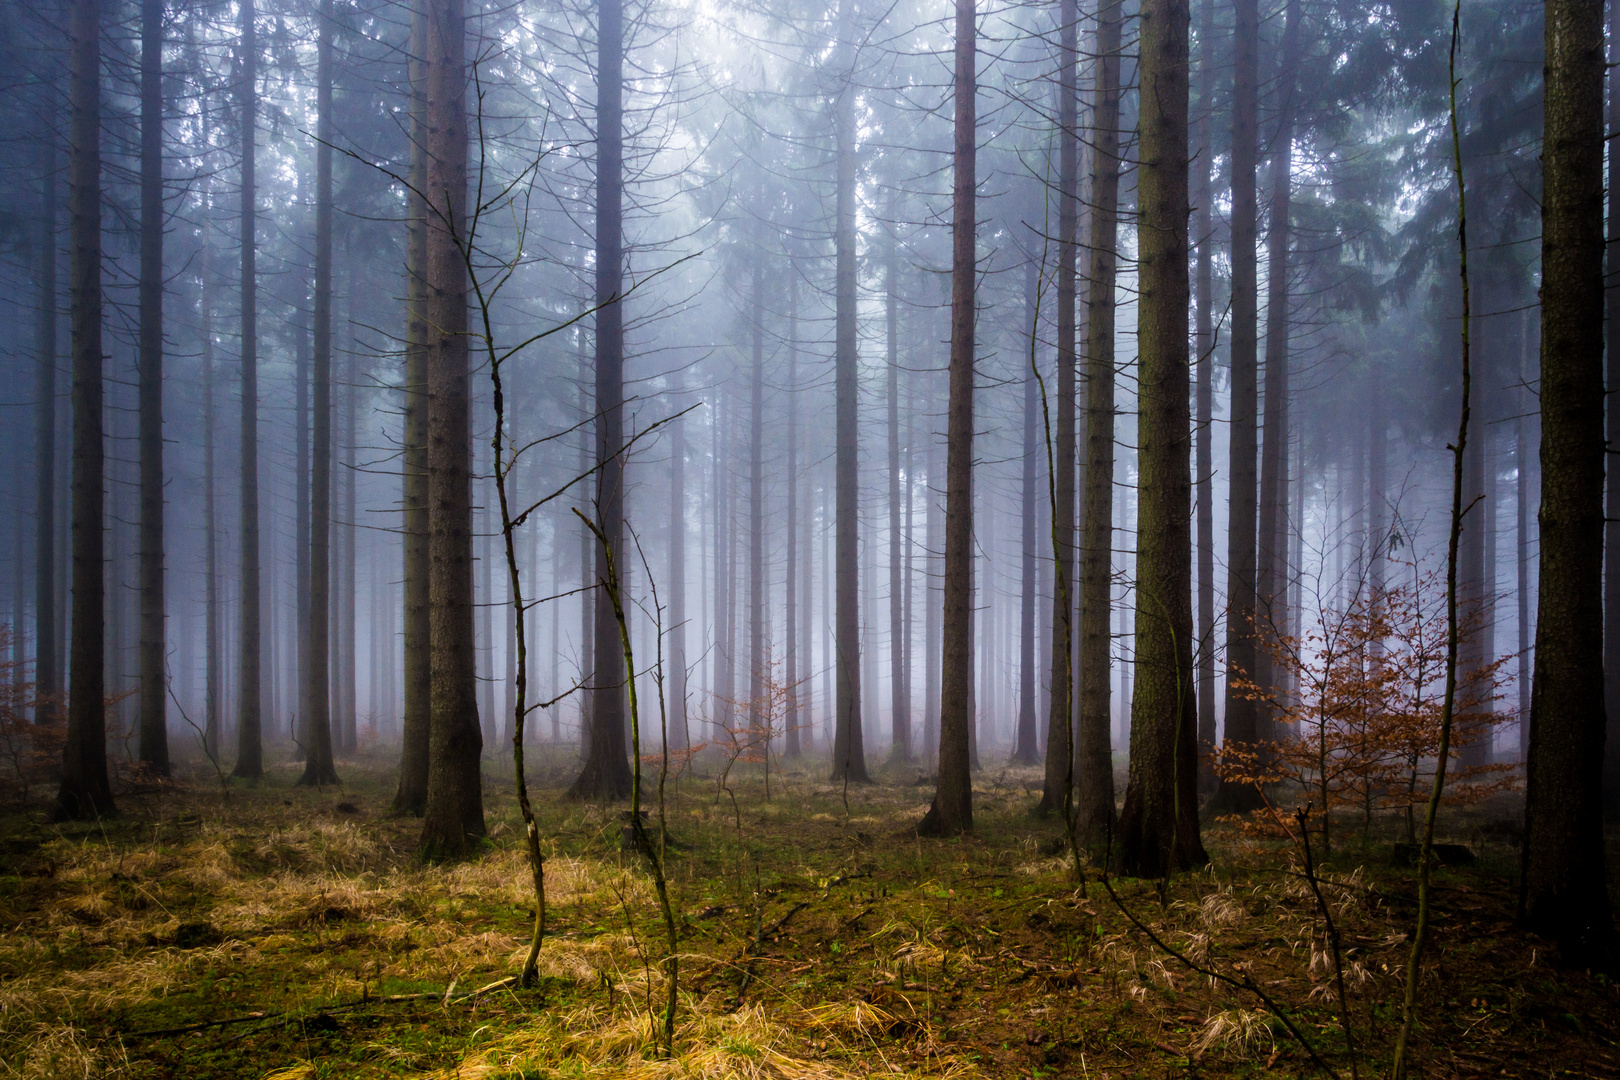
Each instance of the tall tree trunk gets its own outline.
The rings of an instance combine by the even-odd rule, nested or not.
[[[305,650],[308,690],[304,701],[305,767],[298,784],[316,786],[339,782],[334,766],[330,708],[330,570],[332,477],[331,400],[332,352],[331,348],[332,300],[332,0],[322,0],[318,15],[315,270],[313,306],[313,447],[310,495],[308,644]]]
[[[223,739],[222,693],[223,685],[218,556],[216,482],[216,421],[214,343],[212,296],[211,239],[208,223],[209,204],[205,201],[201,209],[204,224],[198,258],[199,298],[199,321],[202,333],[203,453],[204,461],[205,685],[204,716],[204,749],[211,762],[218,767]]]
[[[1029,328],[1030,369],[1024,376],[1021,497],[1020,608],[1020,665],[1019,711],[1012,762],[1030,766],[1040,762],[1037,731],[1037,694],[1036,607],[1039,599],[1038,571],[1040,539],[1037,534],[1037,482],[1043,440],[1038,385],[1034,373],[1039,364],[1040,327],[1037,322],[1041,263],[1031,257],[1026,264],[1024,319]]]
[[[1043,793],[1035,812],[1045,815],[1067,806],[1067,792],[1076,780],[1073,740],[1076,680],[1073,668],[1076,602],[1079,589],[1075,574],[1076,460],[1076,271],[1079,198],[1079,134],[1077,68],[1079,57],[1079,12],[1077,0],[1060,0],[1060,20],[1058,237],[1055,444],[1052,448],[1053,516],[1051,540],[1055,572],[1050,649],[1050,677]],[[1112,65],[1116,90],[1111,98],[1116,120],[1093,137],[1116,139],[1118,50],[1099,59],[1100,72]],[[1098,86],[1098,116],[1108,110],[1106,88]],[[1117,179],[1117,163],[1110,154],[1106,165]],[[1100,148],[1094,161],[1108,153]]]
[[[1556,937],[1568,961],[1601,966],[1613,960],[1614,936],[1606,879],[1602,818],[1602,748],[1605,731],[1602,640],[1593,630],[1602,620],[1603,461],[1603,83],[1605,68],[1602,0],[1547,0],[1542,222],[1541,445],[1540,566],[1520,911],[1529,928]]]
[[[1294,96],[1300,53],[1300,13],[1298,0],[1287,0],[1278,83],[1279,120],[1273,147],[1268,248],[1268,285],[1264,396],[1263,443],[1261,452],[1258,530],[1256,555],[1255,606],[1257,629],[1271,636],[1288,634],[1288,539],[1287,516],[1289,417],[1289,264]],[[1274,693],[1281,693],[1270,651],[1256,649],[1254,681]],[[1255,734],[1261,741],[1274,738],[1272,708],[1262,701],[1253,701]],[[1357,480],[1350,508],[1359,509],[1361,483]]]
[[[357,345],[351,333],[348,339],[344,367],[344,434],[342,470],[343,502],[339,527],[342,542],[341,629],[340,668],[337,681],[341,691],[341,713],[335,741],[343,753],[353,753],[357,748],[357,699],[358,681],[356,627],[358,610],[356,541],[357,463],[355,459],[358,420],[357,411],[359,377],[356,369]],[[349,312],[354,310],[354,277],[352,270],[349,275]]]
[[[624,349],[622,291],[623,261],[622,198],[623,170],[622,144],[623,40],[622,0],[601,0],[598,6],[596,211],[595,348],[596,459],[599,467],[596,518],[606,542],[595,549],[597,582],[607,581],[608,544],[617,558],[623,535],[624,484],[623,431],[623,371]],[[595,669],[589,753],[581,772],[567,794],[573,799],[617,800],[630,794],[630,767],[626,753],[625,694],[627,675],[611,600],[605,588],[595,589],[594,632]]]
[[[141,0],[141,194],[139,311],[140,583],[140,761],[157,776],[168,776],[170,768],[166,722],[168,682],[166,668],[163,502],[163,184],[162,161],[163,127],[162,59],[163,0]]]
[[[429,590],[431,675],[428,784],[420,845],[424,858],[452,858],[464,855],[485,832],[480,771],[482,740],[477,707],[473,624],[467,282],[460,245],[466,236],[468,131],[465,100],[466,74],[463,0],[434,0],[429,11],[426,56],[427,195],[429,200],[427,237],[428,395]]]
[[[426,96],[427,0],[414,0],[411,12],[408,69],[410,85],[409,192],[407,196],[407,294],[402,478],[403,542],[403,689],[401,770],[393,805],[394,813],[421,815],[426,805],[429,750],[429,719],[431,688],[429,586],[428,462],[427,245],[427,137]]]
[[[1111,742],[1111,609],[1116,399],[1115,358],[1118,203],[1121,167],[1120,140],[1121,56],[1124,14],[1121,0],[1108,0],[1098,8],[1096,86],[1091,183],[1092,220],[1087,321],[1085,431],[1086,460],[1080,591],[1080,687],[1078,744],[1075,763],[1078,786],[1076,826],[1090,838],[1102,838],[1116,818]],[[1054,625],[1054,636],[1067,637],[1060,626]]]
[[[764,478],[763,474],[764,350],[764,296],[763,243],[755,249],[751,277],[751,357],[749,436],[748,628],[749,730],[751,739],[766,738],[765,725],[768,721],[771,704],[767,701],[770,659],[766,651],[764,560]],[[766,211],[762,190],[756,193],[756,211],[763,226]]]
[[[1195,483],[1197,568],[1198,737],[1200,746],[1200,789],[1211,790],[1218,784],[1210,766],[1216,742],[1215,676],[1215,643],[1213,493],[1213,397],[1214,337],[1213,230],[1211,168],[1216,58],[1214,41],[1216,33],[1214,0],[1201,0],[1199,33],[1200,59],[1199,117],[1193,180],[1193,229],[1198,246],[1195,277],[1196,414]]]
[[[976,258],[976,13],[974,0],[955,0],[954,141],[951,327],[947,432],[947,483],[943,634],[941,680],[942,694],[938,777],[934,801],[918,827],[919,834],[945,837],[973,830],[970,742],[972,725],[972,612],[973,506],[972,463]]]
[[[1604,604],[1604,654],[1606,727],[1603,791],[1605,820],[1620,821],[1620,466],[1606,460],[1606,498]],[[1608,206],[1605,292],[1607,388],[1606,437],[1609,448],[1620,448],[1620,362],[1620,262],[1620,208],[1612,200]],[[1620,0],[1610,0],[1607,13],[1609,39],[1620,61]],[[1611,79],[1608,86],[1607,123],[1612,132],[1620,123],[1620,86]],[[1620,194],[1620,154],[1610,154],[1607,166],[1608,191]],[[1524,470],[1523,459],[1516,456],[1522,492]],[[1516,429],[1522,432],[1523,417],[1515,421]],[[1525,573],[1521,556],[1519,574]],[[1521,608],[1525,605],[1520,586]]]
[[[240,119],[241,124],[240,243],[241,330],[240,501],[241,520],[238,660],[238,757],[232,774],[251,779],[263,774],[261,720],[261,618],[257,419],[256,256],[256,86],[258,51],[254,0],[241,0],[241,54]]]
[[[715,582],[715,671],[713,688],[716,720],[721,731],[731,733],[733,726],[735,690],[735,669],[733,643],[733,598],[732,593],[734,520],[730,511],[733,480],[730,470],[733,420],[731,405],[722,395],[715,408],[714,484],[716,489],[714,530]]]
[[[902,572],[901,492],[902,488],[900,443],[898,286],[896,276],[898,265],[898,246],[891,232],[889,236],[885,275],[886,290],[885,305],[887,361],[889,509],[888,522],[891,713],[891,760],[901,762],[912,758],[910,700],[903,645],[905,633],[904,608],[905,593]]]
[[[790,566],[803,565],[800,569],[802,602],[799,616],[800,624],[798,640],[802,658],[800,678],[802,686],[799,699],[802,719],[803,735],[801,741],[801,751],[815,752],[815,696],[812,689],[815,668],[812,633],[814,560],[813,556],[815,516],[811,501],[813,489],[810,476],[804,477],[804,507],[802,515],[802,554],[798,564],[790,561]]]
[[[294,332],[297,338],[295,366],[295,434],[297,441],[295,460],[297,474],[295,482],[295,589],[296,593],[295,644],[297,690],[295,704],[295,761],[305,761],[310,717],[310,542],[311,532],[310,509],[310,402],[312,371],[311,341],[313,312],[306,318],[306,291],[301,287],[293,315]],[[297,200],[300,206],[307,205],[303,171],[299,176]]]
[[[1388,451],[1386,441],[1388,423],[1385,414],[1382,381],[1374,377],[1372,381],[1368,412],[1367,436],[1369,445],[1368,470],[1368,596],[1381,597],[1385,590],[1385,565],[1389,544],[1389,524],[1386,501],[1388,482]]]
[[[926,764],[935,764],[937,759],[941,700],[941,666],[943,579],[944,480],[945,476],[944,441],[931,433],[928,458],[927,508],[925,530],[929,565],[925,597],[925,640],[926,703],[923,737],[923,759]],[[931,400],[938,400],[937,388]]]
[[[1140,162],[1138,185],[1140,265],[1139,338],[1139,462],[1136,594],[1136,676],[1132,715],[1130,773],[1120,824],[1122,872],[1136,876],[1159,876],[1208,861],[1200,839],[1197,800],[1197,720],[1191,653],[1190,418],[1189,401],[1187,224],[1188,220],[1187,153],[1189,11],[1186,0],[1143,0],[1140,19]]]
[[[840,0],[838,59],[843,80],[835,106],[836,151],[835,268],[835,329],[836,481],[835,654],[837,701],[831,780],[870,783],[865,761],[861,709],[858,482],[858,367],[855,193],[856,163],[854,0]]]
[[[41,197],[37,279],[38,303],[36,331],[37,371],[36,386],[35,527],[35,668],[36,722],[56,722],[62,715],[63,678],[59,660],[56,529],[58,303],[57,190],[58,159],[55,126],[57,85],[52,81],[44,84],[47,98],[41,107],[48,128],[39,139],[41,155]]]
[[[59,819],[97,819],[116,813],[107,775],[105,739],[103,524],[104,495],[102,405],[103,389],[101,243],[100,3],[96,0],[74,0],[70,15],[69,90],[70,120],[69,142],[70,292],[73,372],[72,529],[72,606],[71,675],[61,781],[53,816]]]
[[[1229,497],[1226,634],[1225,745],[1229,752],[1252,753],[1261,734],[1257,721],[1258,708],[1250,685],[1258,678],[1260,658],[1255,639],[1261,630],[1256,609],[1258,416],[1259,405],[1257,245],[1258,94],[1259,14],[1257,0],[1235,0],[1232,144],[1231,153],[1231,287],[1232,337],[1230,350]],[[1211,804],[1211,814],[1243,814],[1262,806],[1261,792],[1245,780],[1228,778],[1221,781]]]
[[[798,300],[797,275],[789,262],[789,325],[787,389],[787,470],[785,607],[784,702],[785,754],[788,759],[798,759],[802,754],[800,698],[801,663],[798,650],[802,639],[797,625],[800,609],[797,587],[799,569],[797,421],[798,417]],[[805,604],[810,599],[805,591]]]
[[[1529,416],[1536,407],[1529,386],[1531,351],[1530,312],[1522,313],[1518,403],[1515,423],[1516,505],[1516,579],[1517,613],[1516,673],[1519,736],[1518,757],[1520,762],[1526,761],[1528,756],[1531,711],[1532,659],[1530,573],[1530,449]]]
[[[578,522],[579,557],[581,670],[579,698],[580,734],[580,760],[588,760],[594,697],[595,667],[594,611],[595,607],[595,581],[592,551],[593,537],[586,522]],[[594,424],[587,388],[590,383],[590,367],[584,330],[582,326],[578,333],[578,375],[576,386],[579,420],[581,425],[577,475],[585,476],[590,466]],[[596,478],[581,481],[579,511],[587,516],[593,513]]]
[[[674,750],[685,750],[691,745],[686,706],[686,557],[685,548],[686,514],[685,469],[686,444],[685,429],[686,417],[674,421],[671,442],[671,486],[670,520],[667,633],[669,637],[666,680],[668,697],[668,737]]]

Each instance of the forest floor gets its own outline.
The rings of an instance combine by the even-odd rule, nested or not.
[[[649,991],[657,1004],[664,936],[645,863],[620,849],[621,808],[564,803],[559,795],[572,761],[541,762],[539,804],[551,911],[538,988],[481,990],[515,972],[527,942],[532,903],[511,782],[492,776],[486,785],[490,844],[476,860],[441,868],[413,861],[418,822],[388,816],[393,762],[367,756],[340,763],[341,788],[296,789],[291,765],[223,797],[211,775],[121,797],[122,817],[98,825],[46,826],[37,812],[0,817],[0,1077],[171,1077],[748,1078],[831,1080],[879,1075],[950,1077],[1219,1077],[1312,1075],[1318,1067],[1255,996],[1193,973],[1151,941],[1130,917],[1200,964],[1263,987],[1339,1076],[1377,1076],[1389,1062],[1415,905],[1415,871],[1391,866],[1389,837],[1337,851],[1322,871],[1324,893],[1342,940],[1353,1054],[1342,1031],[1322,912],[1282,846],[1219,825],[1206,831],[1212,866],[1161,885],[1135,879],[1078,885],[1057,823],[1030,817],[1040,781],[1035,769],[988,769],[976,779],[975,835],[954,841],[918,840],[913,829],[932,794],[912,766],[847,791],[800,772],[734,781],[735,803],[707,766],[671,787],[669,871],[681,937],[679,1034],[674,1059],[659,1059],[650,1040]],[[1620,1010],[1612,984],[1557,960],[1554,947],[1513,927],[1515,847],[1490,840],[1489,813],[1450,820],[1446,838],[1473,846],[1479,861],[1436,873],[1437,925],[1421,990],[1415,1076],[1620,1076]]]

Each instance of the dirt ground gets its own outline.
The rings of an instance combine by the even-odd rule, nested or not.
[[[1030,817],[1040,779],[1034,770],[989,769],[976,778],[976,834],[956,841],[918,840],[913,829],[932,792],[913,767],[847,791],[799,769],[732,777],[729,794],[701,761],[669,791],[669,873],[680,930],[679,1031],[673,1058],[655,1053],[650,1017],[665,984],[663,932],[645,862],[621,849],[622,808],[563,803],[559,795],[573,761],[541,758],[538,802],[551,908],[537,988],[488,987],[514,973],[526,947],[532,901],[511,782],[492,772],[485,787],[490,842],[476,860],[441,868],[412,860],[418,822],[388,816],[393,764],[379,755],[340,762],[341,788],[295,789],[292,766],[223,794],[209,772],[120,798],[123,817],[95,825],[51,826],[20,808],[0,819],[0,1077],[741,1077],[1222,1077],[1319,1075],[1322,1069],[1257,996],[1192,971],[1131,920],[1195,964],[1262,988],[1336,1076],[1372,1077],[1388,1066],[1415,908],[1415,870],[1391,865],[1392,823],[1350,839],[1322,868],[1324,898],[1341,937],[1350,1039],[1346,1039],[1323,912],[1284,846],[1217,825],[1206,831],[1212,866],[1164,884],[1131,880],[1078,882],[1058,823]],[[1620,1017],[1613,985],[1512,924],[1517,856],[1496,807],[1445,822],[1445,839],[1468,845],[1478,860],[1436,872],[1437,926],[1422,980],[1415,1076],[1620,1076]]]

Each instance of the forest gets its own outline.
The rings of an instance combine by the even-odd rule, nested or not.
[[[1549,0],[0,0],[0,529],[0,1078],[855,1080],[859,1078],[1620,1077],[1620,571],[1620,408],[1605,397],[1620,381],[1620,82],[1620,2]]]

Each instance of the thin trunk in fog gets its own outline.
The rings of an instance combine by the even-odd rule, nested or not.
[[[162,59],[163,0],[142,0],[140,79],[141,132],[139,334],[140,550],[139,554],[140,628],[139,760],[158,776],[168,776],[170,768],[166,721],[167,696],[163,506],[163,187],[162,160],[163,130]]]
[[[1385,563],[1389,545],[1389,522],[1387,517],[1388,453],[1385,438],[1389,425],[1384,414],[1383,386],[1374,379],[1368,409],[1368,435],[1369,449],[1368,472],[1368,575],[1369,597],[1381,596],[1385,588]],[[1295,529],[1301,528],[1303,523],[1296,520]]]
[[[1192,181],[1193,231],[1198,246],[1195,276],[1196,449],[1195,478],[1197,581],[1198,738],[1200,747],[1200,789],[1209,790],[1217,783],[1210,765],[1216,741],[1213,499],[1213,387],[1214,347],[1213,228],[1211,170],[1215,69],[1215,0],[1201,0],[1199,33],[1200,57],[1200,115],[1195,143],[1197,150]]]
[[[667,591],[668,596],[667,631],[669,637],[667,683],[668,707],[668,739],[673,750],[685,750],[691,742],[687,724],[685,579],[686,571],[685,537],[686,525],[685,463],[686,447],[685,431],[686,417],[681,417],[673,423],[671,437],[670,527],[668,555],[669,561]]]
[[[1087,316],[1085,430],[1086,456],[1083,535],[1081,539],[1079,657],[1079,723],[1074,767],[1079,789],[1075,810],[1077,827],[1090,837],[1101,836],[1114,821],[1115,807],[1111,742],[1110,614],[1111,609],[1116,403],[1115,355],[1118,206],[1121,167],[1120,144],[1121,55],[1124,15],[1122,0],[1105,0],[1098,8],[1096,77],[1091,186],[1092,216]],[[1054,638],[1068,637],[1061,624],[1054,623]],[[1058,729],[1048,724],[1054,740]],[[1055,754],[1049,743],[1048,762]]]
[[[295,368],[295,430],[297,441],[295,460],[297,474],[295,482],[295,589],[296,593],[295,644],[297,692],[295,702],[294,761],[305,761],[310,714],[310,543],[311,531],[310,508],[310,400],[312,372],[311,339],[313,332],[311,322],[306,319],[306,290],[300,288],[293,316],[293,327],[297,338]],[[297,202],[301,207],[307,205],[304,189],[304,174],[300,171]]]
[[[1140,17],[1139,240],[1139,462],[1136,591],[1136,676],[1132,715],[1129,779],[1119,825],[1122,872],[1135,876],[1160,876],[1207,862],[1198,830],[1196,721],[1191,641],[1190,432],[1188,330],[1188,0],[1143,0]]]
[[[316,786],[339,782],[334,766],[330,708],[330,570],[332,443],[331,435],[332,216],[332,0],[322,0],[318,15],[315,266],[313,308],[313,446],[310,494],[308,643],[304,653],[309,667],[304,708],[305,768],[298,784]]]
[[[931,764],[937,763],[940,708],[941,633],[943,582],[943,519],[944,441],[931,429],[928,456],[928,485],[926,489],[926,509],[925,634],[925,653],[926,703],[923,737],[923,760]],[[930,399],[938,401],[937,389]]]
[[[338,526],[342,540],[342,562],[341,645],[337,678],[342,694],[340,721],[334,732],[336,745],[343,753],[353,753],[357,748],[357,697],[359,673],[356,661],[356,623],[358,610],[355,513],[357,495],[355,449],[356,445],[358,386],[355,343],[351,334],[348,340],[344,368],[344,416],[341,470],[343,501]],[[349,312],[353,311],[353,270],[349,275]]]
[[[1012,761],[1017,764],[1034,765],[1040,761],[1037,733],[1036,608],[1039,597],[1038,586],[1037,483],[1042,435],[1038,384],[1033,372],[1039,365],[1039,325],[1037,320],[1041,269],[1039,262],[1031,257],[1026,264],[1024,319],[1029,328],[1030,370],[1024,377],[1021,497],[1020,606],[1020,665],[1019,711]]]
[[[1605,734],[1602,639],[1592,631],[1602,619],[1603,491],[1603,244],[1604,66],[1602,0],[1546,0],[1545,133],[1543,156],[1540,412],[1541,434],[1540,566],[1520,900],[1521,916],[1530,929],[1558,938],[1563,956],[1600,967],[1613,959],[1614,935],[1606,880],[1602,814],[1602,747]]]
[[[789,309],[787,393],[787,500],[786,504],[785,623],[784,679],[785,689],[785,754],[791,760],[801,756],[800,678],[797,587],[799,548],[797,521],[798,509],[797,421],[798,417],[798,282],[795,268],[788,262]]]
[[[735,668],[732,644],[732,539],[734,535],[732,516],[729,512],[731,483],[730,469],[732,412],[730,402],[725,400],[721,390],[714,411],[714,518],[713,549],[715,565],[714,595],[715,613],[714,673],[713,690],[716,723],[723,732],[732,730],[735,689]]]
[[[623,383],[624,337],[621,295],[623,274],[622,184],[623,0],[601,0],[597,9],[597,68],[595,234],[595,376],[597,500],[592,516],[606,541],[594,545],[596,582],[606,582],[608,558],[619,553],[624,532]],[[589,753],[579,776],[569,790],[569,798],[607,801],[623,798],[630,793],[631,775],[625,748],[625,663],[611,601],[606,589],[598,587],[594,594],[594,653],[596,662]]]
[[[1257,207],[1259,23],[1259,0],[1235,0],[1231,168],[1231,291],[1232,335],[1230,351],[1229,491],[1226,630],[1225,747],[1240,754],[1252,753],[1261,734],[1258,728],[1258,705],[1249,686],[1259,675],[1260,654],[1255,639],[1261,628],[1256,606],[1259,375],[1258,362]],[[1262,806],[1261,792],[1253,785],[1238,779],[1222,779],[1210,807],[1213,814],[1243,814]]]
[[[216,508],[216,442],[214,338],[210,258],[211,240],[208,218],[209,202],[205,199],[200,208],[204,223],[198,252],[199,320],[202,337],[202,357],[204,490],[205,660],[204,748],[211,761],[218,766],[222,740],[222,694],[223,686]]]
[[[589,757],[590,733],[594,699],[595,651],[593,616],[595,604],[594,571],[592,560],[592,537],[586,520],[578,523],[579,560],[581,669],[580,674],[580,738],[579,753],[582,761]],[[580,437],[577,475],[585,476],[591,461],[593,424],[587,388],[591,383],[585,332],[582,326],[578,331],[578,375],[576,383]],[[579,512],[589,517],[597,478],[593,477],[580,482]]]
[[[837,696],[831,780],[869,783],[864,754],[861,708],[858,483],[858,374],[855,159],[854,0],[840,0],[838,59],[842,81],[835,106],[836,151],[835,234],[835,396],[836,418],[835,467],[836,490],[835,657]]]
[[[970,761],[973,722],[972,617],[973,510],[972,457],[974,406],[974,365],[976,241],[976,13],[974,0],[955,0],[954,139],[951,325],[947,435],[945,568],[941,679],[942,697],[937,787],[932,805],[917,828],[920,835],[949,836],[973,830],[973,815]]]
[[[37,353],[35,491],[35,670],[36,722],[54,722],[62,716],[62,671],[59,663],[58,614],[56,599],[57,558],[56,499],[58,304],[57,253],[57,145],[53,121],[57,115],[55,82],[46,82],[45,92],[52,96],[44,110],[46,129],[38,139],[41,153],[41,200],[38,244],[36,349]]]
[[[904,590],[902,578],[901,503],[902,480],[901,473],[899,401],[899,341],[897,280],[898,249],[891,231],[889,236],[885,275],[886,290],[885,305],[887,352],[888,463],[889,481],[889,586],[891,709],[891,761],[909,761],[912,755],[909,682],[904,663]]]
[[[751,274],[751,358],[749,432],[748,668],[749,680],[749,732],[754,739],[763,736],[770,705],[766,700],[770,661],[766,651],[764,576],[764,467],[763,463],[764,359],[764,259],[762,244],[755,249]],[[763,192],[756,192],[756,206],[762,226],[765,210]]]
[[[428,784],[420,846],[425,858],[452,858],[464,855],[485,832],[480,775],[482,740],[477,708],[473,624],[467,281],[460,243],[466,235],[468,132],[466,110],[465,22],[463,0],[433,0],[428,13],[425,58],[427,151],[427,256],[428,479],[430,651],[431,675]]]
[[[1530,450],[1529,415],[1536,406],[1528,381],[1531,374],[1530,312],[1522,313],[1518,405],[1515,422],[1516,506],[1515,538],[1516,542],[1516,585],[1517,607],[1516,677],[1518,706],[1518,758],[1522,763],[1528,757],[1532,676],[1532,655],[1530,577],[1530,482]]]
[[[1075,573],[1076,463],[1076,273],[1079,197],[1078,38],[1079,10],[1076,0],[1062,0],[1059,6],[1060,29],[1058,225],[1056,387],[1054,445],[1052,449],[1052,545],[1055,571],[1046,749],[1043,792],[1035,812],[1045,815],[1059,809],[1070,812],[1069,791],[1075,781],[1074,724],[1076,673],[1073,669],[1077,588]],[[1111,94],[1100,84],[1098,115],[1109,109],[1102,99],[1109,98],[1117,118],[1117,89]],[[1118,51],[1098,61],[1101,70],[1111,62],[1117,88]],[[1093,137],[1116,138],[1117,119]],[[1117,163],[1110,154],[1108,164],[1117,178]],[[1099,288],[1093,278],[1093,297]]]
[[[61,781],[53,816],[58,819],[97,819],[116,813],[107,775],[105,724],[103,529],[104,473],[102,413],[103,384],[101,240],[100,4],[97,0],[74,0],[69,19],[69,108],[70,313],[72,332],[72,606],[71,675]]]
[[[1278,84],[1279,121],[1273,144],[1268,249],[1268,287],[1265,353],[1263,444],[1261,455],[1256,558],[1255,597],[1257,626],[1272,636],[1288,634],[1289,614],[1287,607],[1288,566],[1289,350],[1289,259],[1295,85],[1300,61],[1300,12],[1298,0],[1287,0]],[[1275,690],[1275,665],[1270,652],[1259,648],[1255,653],[1255,683]],[[1274,737],[1271,709],[1266,702],[1253,701],[1255,734],[1263,741]],[[1359,508],[1361,483],[1357,482],[1352,507]]]
[[[232,774],[253,779],[263,774],[261,723],[261,639],[257,417],[256,256],[257,252],[255,195],[257,47],[254,0],[243,0],[240,6],[241,32],[241,83],[240,88],[241,160],[240,205],[240,362],[240,565],[237,705],[238,709],[238,757]]]
[[[407,194],[405,379],[402,460],[403,556],[403,689],[401,770],[392,810],[420,816],[426,804],[431,673],[429,658],[430,621],[428,579],[430,573],[428,507],[427,424],[428,417],[427,320],[427,139],[425,50],[427,39],[426,0],[418,0],[411,8],[408,72],[410,85],[409,146],[409,188]]]
[[[800,564],[802,602],[799,615],[799,650],[802,658],[799,675],[801,687],[797,695],[802,719],[803,735],[801,739],[801,752],[815,752],[815,696],[813,692],[814,650],[812,642],[813,586],[814,559],[812,555],[814,543],[815,514],[811,504],[812,487],[810,478],[807,474],[804,479],[804,499],[801,530],[802,538],[801,558],[798,563],[790,562],[790,569]],[[795,273],[793,299],[796,312],[797,294],[797,276]]]

